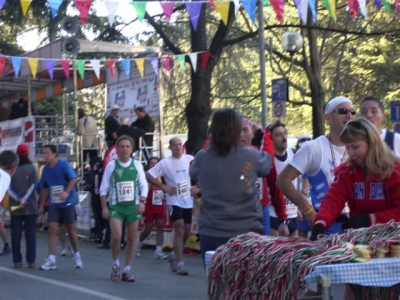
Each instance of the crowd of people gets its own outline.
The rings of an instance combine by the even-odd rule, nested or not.
[[[299,136],[295,150],[289,147],[286,125],[280,121],[276,121],[263,128],[232,109],[219,109],[213,115],[208,133],[208,143],[194,156],[185,153],[180,138],[172,138],[169,145],[172,155],[160,160],[156,157],[149,157],[145,167],[132,157],[140,137],[154,129],[151,119],[142,108],[136,108],[138,120],[128,126],[129,118],[118,118],[120,108],[115,104],[105,122],[107,146],[116,148],[117,157],[105,164],[98,158],[92,159],[91,164],[97,182],[94,186],[92,203],[98,242],[102,241],[100,248],[111,248],[111,279],[132,282],[131,267],[134,255],[140,256],[142,245],[156,223],[156,245],[154,259],[167,259],[173,272],[179,275],[188,275],[189,271],[184,262],[183,249],[192,227],[192,212],[194,197],[201,197],[198,229],[201,253],[203,257],[207,251],[214,250],[231,238],[250,231],[271,236],[299,236],[316,240],[320,234],[335,234],[349,228],[367,227],[392,220],[400,221],[400,135],[381,128],[385,116],[383,103],[375,97],[366,97],[361,101],[359,118],[351,100],[342,95],[329,100],[325,108],[325,120],[329,127],[328,134],[314,138],[305,134]],[[46,164],[39,182],[33,164],[29,161],[26,145],[20,145],[15,153],[6,150],[0,154],[1,196],[9,189],[10,204],[18,209],[12,210],[11,229],[11,244],[14,266],[22,267],[22,257],[20,252],[21,228],[25,226],[27,250],[26,259],[29,267],[35,267],[35,237],[29,229],[36,226],[36,216],[44,213],[44,203],[48,202],[49,255],[41,269],[51,270],[56,268],[57,229],[63,223],[68,233],[76,268],[82,268],[83,264],[78,248],[75,225],[76,183],[77,175],[67,162],[57,158],[56,147],[47,144],[43,149]],[[173,251],[167,254],[162,251],[164,225],[168,215],[174,227]],[[124,267],[120,266],[121,241],[126,242]],[[39,206],[35,206],[34,193],[38,185],[40,192]],[[144,230],[138,235],[138,225],[142,214],[144,219]],[[153,145],[149,139],[146,145]]]

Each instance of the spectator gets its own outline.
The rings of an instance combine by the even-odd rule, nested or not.
[[[107,147],[111,147],[116,141],[117,137],[117,133],[116,133],[120,125],[119,120],[118,122],[119,110],[119,105],[115,104],[111,106],[111,111],[110,115],[106,118],[105,123],[105,130]]]
[[[153,133],[155,129],[155,126],[153,121],[149,115],[148,115],[143,107],[135,107],[135,112],[138,118],[130,125],[133,127],[137,127],[142,129],[147,133]],[[147,147],[153,147],[153,135],[146,135],[144,138]]]
[[[91,161],[98,155],[97,150],[92,148],[97,148],[97,139],[96,141],[98,131],[96,121],[93,117],[86,115],[85,111],[81,108],[78,109],[78,123],[77,134],[82,136],[82,141],[83,159],[85,160],[88,153]]]
[[[9,116],[9,120],[18,119],[16,118],[26,117],[28,114],[28,103],[22,98],[20,98],[17,103],[13,103],[11,109],[10,115]]]
[[[312,136],[308,134],[302,134],[298,137],[295,149],[296,152],[305,142],[312,140]]]

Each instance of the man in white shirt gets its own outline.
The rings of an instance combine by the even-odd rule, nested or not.
[[[146,177],[150,184],[160,187],[167,194],[167,203],[175,234],[173,242],[174,250],[168,257],[172,272],[181,275],[189,275],[185,267],[183,260],[183,248],[186,241],[190,234],[192,219],[193,196],[199,193],[199,188],[195,186],[192,187],[189,175],[189,166],[194,157],[183,153],[182,141],[177,137],[170,139],[170,149],[173,154],[169,157],[163,159],[146,173]],[[162,176],[164,176],[165,184],[156,179]]]
[[[382,128],[382,124],[386,117],[386,115],[384,112],[384,106],[382,102],[377,98],[371,96],[367,96],[362,99],[360,106],[360,116],[364,117],[374,124],[380,134],[381,138],[389,147],[395,155],[395,156],[400,157],[400,134],[390,131],[384,128]]]

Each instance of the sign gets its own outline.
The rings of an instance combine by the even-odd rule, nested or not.
[[[277,101],[279,102],[274,102],[272,103],[273,109],[272,108],[273,114],[273,116],[276,117],[280,118],[286,116],[286,102],[284,101]]]
[[[398,100],[396,101],[391,101],[390,104],[390,116],[391,122],[400,122],[400,101]]]
[[[272,102],[274,102],[283,101],[283,102],[288,100],[288,79],[286,78],[281,78],[277,79],[273,79],[272,82]]]

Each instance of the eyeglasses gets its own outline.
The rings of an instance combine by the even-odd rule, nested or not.
[[[346,123],[345,128],[345,129],[349,127],[352,127],[359,130],[366,130],[366,128],[360,121],[356,120],[354,121],[350,121]]]
[[[356,111],[355,109],[339,108],[338,109],[331,112],[335,112],[339,114],[344,115],[348,114],[350,112],[352,116],[356,115]]]

